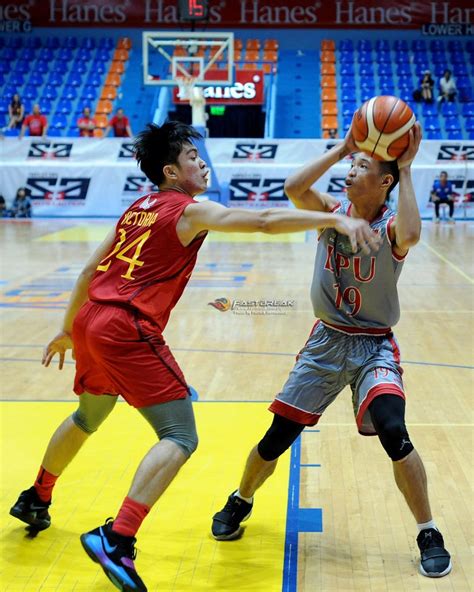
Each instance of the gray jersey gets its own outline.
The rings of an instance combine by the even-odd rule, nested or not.
[[[311,293],[312,302],[315,315],[328,325],[348,333],[367,334],[384,333],[399,321],[400,312],[397,288],[397,283],[403,264],[403,258],[396,255],[393,251],[389,235],[389,228],[396,214],[384,205],[379,215],[369,226],[383,238],[378,252],[366,255],[361,252],[352,253],[349,238],[330,228],[323,230],[319,236]],[[350,201],[344,200],[333,212],[340,214],[349,214],[351,206]]]

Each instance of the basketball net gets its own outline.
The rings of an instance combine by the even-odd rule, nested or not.
[[[178,95],[180,99],[188,101],[192,109],[192,125],[196,127],[206,127],[206,118],[205,107],[206,103],[201,87],[196,86],[196,77],[189,76],[187,77],[180,77],[178,80],[178,85],[179,91]]]

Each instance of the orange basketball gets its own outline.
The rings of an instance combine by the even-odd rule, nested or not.
[[[389,96],[379,96],[372,98],[361,106],[354,115],[352,126],[352,133],[356,146],[361,150],[377,160],[386,161],[393,161],[400,157],[408,147],[409,139],[409,132],[416,120],[412,110],[406,103],[397,97]]]

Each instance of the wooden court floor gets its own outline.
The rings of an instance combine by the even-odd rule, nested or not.
[[[409,254],[399,283],[402,317],[395,331],[401,346],[408,403],[407,422],[411,436],[426,465],[434,515],[453,557],[452,574],[437,581],[419,576],[415,523],[393,481],[390,462],[375,438],[361,438],[354,427],[349,390],[343,392],[314,429],[307,430],[280,464],[277,475],[257,494],[254,516],[249,520],[244,537],[236,543],[217,543],[209,537],[210,518],[236,485],[249,447],[259,439],[271,419],[266,407],[282,385],[313,323],[309,295],[315,238],[313,234],[278,237],[210,236],[202,249],[192,281],[172,316],[165,335],[190,384],[197,392],[196,412],[200,431],[200,449],[153,511],[140,533],[137,566],[151,590],[182,592],[281,592],[362,592],[473,591],[473,384],[474,223],[467,221],[452,226],[424,223],[421,243]],[[106,221],[36,220],[0,223],[1,412],[1,509],[2,514],[0,590],[10,592],[113,590],[106,579],[86,557],[77,542],[79,534],[116,512],[136,463],[154,438],[129,406],[120,404],[105,426],[58,482],[52,527],[32,541],[7,511],[21,489],[30,486],[50,432],[74,407],[72,362],[61,372],[40,367],[41,347],[57,330],[71,287],[85,260],[111,225]],[[266,306],[247,307],[242,302],[266,300]],[[232,310],[219,310],[225,302],[235,303]],[[278,308],[267,303],[281,301]]]

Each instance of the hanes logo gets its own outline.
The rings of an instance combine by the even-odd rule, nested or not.
[[[70,157],[73,145],[72,143],[62,142],[31,142],[28,154],[28,158],[42,158],[47,159],[66,158]]]
[[[278,147],[278,144],[260,143],[237,143],[234,150],[232,158],[240,160],[271,160],[275,159]]]
[[[438,162],[453,161],[459,161],[474,160],[474,144],[462,145],[464,144],[441,144],[437,158]]]
[[[67,177],[61,178],[55,175],[47,177],[32,177],[28,178],[26,185],[30,192],[30,196],[31,200],[41,201],[43,205],[84,205],[90,183],[90,178],[75,178]]]
[[[229,185],[230,201],[264,202],[269,201],[286,202],[288,199],[284,192],[284,185],[285,179],[277,178],[263,178],[258,176],[254,177],[247,177],[243,178],[237,177],[232,178]]]

